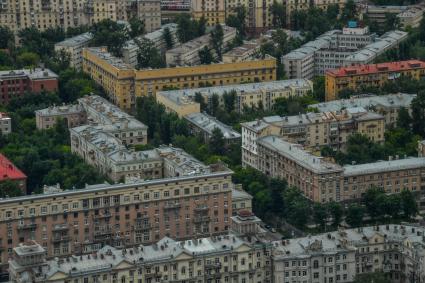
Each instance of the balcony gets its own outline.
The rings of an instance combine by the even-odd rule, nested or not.
[[[69,228],[67,224],[57,224],[53,226],[52,229],[53,232],[64,231],[69,230]]]
[[[149,223],[145,224],[143,223],[139,223],[141,224],[137,224],[133,226],[133,230],[136,231],[145,230],[152,229],[153,227],[153,225]]]
[[[179,209],[181,208],[181,204],[180,203],[176,203],[168,202],[170,203],[166,203],[164,206],[164,210]]]
[[[210,222],[211,220],[209,216],[204,216],[202,217],[195,217],[193,220],[194,224],[195,223]]]
[[[195,213],[196,212],[201,212],[208,211],[209,207],[206,205],[200,205],[194,208]]]
[[[56,236],[52,237],[51,241],[54,243],[62,242],[66,242],[70,240],[70,237],[68,235],[65,235],[61,236]]]
[[[111,217],[111,213],[109,212],[105,213],[100,213],[97,215],[93,215],[93,218],[96,219],[110,218]]]
[[[37,224],[35,223],[28,223],[26,224],[18,224],[17,229],[20,230],[24,230],[35,229],[37,228]]]

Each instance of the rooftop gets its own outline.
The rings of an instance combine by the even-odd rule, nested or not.
[[[61,115],[65,114],[80,113],[85,110],[79,104],[71,105],[67,105],[63,104],[65,105],[59,106],[54,105],[44,109],[37,110],[35,111],[37,115],[42,116]]]
[[[414,94],[399,93],[395,94],[391,94],[378,96],[376,95],[363,95],[351,97],[349,99],[345,99],[337,100],[315,104],[310,105],[310,107],[317,108],[320,112],[335,111],[340,111],[347,108],[356,107],[362,107],[366,109],[370,109],[376,107],[396,108],[405,107],[410,107],[411,101],[417,96]]]
[[[180,101],[184,101],[194,99],[196,93],[200,93],[206,96],[211,96],[215,94],[219,96],[232,91],[236,91],[238,93],[251,93],[260,91],[269,92],[275,91],[279,91],[283,89],[300,88],[306,88],[311,89],[313,84],[310,80],[304,79],[292,79],[288,80],[284,80],[265,82],[230,85],[218,86],[199,88],[178,90],[164,91],[158,92],[160,95],[165,96],[177,103]]]
[[[289,143],[276,136],[268,136],[257,139],[258,144],[268,148],[281,154],[297,163],[306,168],[308,168],[318,174],[325,173],[340,172],[344,169],[337,164],[331,163],[304,150],[301,145]]]
[[[81,44],[87,43],[89,41],[93,38],[93,35],[89,32],[88,32],[69,38],[68,38],[63,41],[56,43],[55,46],[72,47],[77,46]]]
[[[387,161],[381,161],[370,163],[354,165],[344,165],[343,170],[344,168],[344,176],[354,176],[384,172],[403,170],[410,169],[425,168],[425,157],[407,157],[409,158],[391,160]]]
[[[425,62],[418,60],[410,60],[406,61],[401,61],[385,63],[365,65],[346,67],[326,71],[326,75],[337,77],[342,77],[356,75],[364,75],[376,73],[387,72],[396,72],[414,69],[425,68]]]
[[[8,114],[4,112],[0,112],[0,119],[11,119],[9,115]]]
[[[241,138],[241,135],[231,127],[221,122],[215,118],[205,113],[193,113],[185,116],[184,118],[198,127],[210,135],[212,135],[214,129],[219,128],[222,133],[225,139],[237,139]]]
[[[120,58],[114,56],[110,53],[107,51],[105,47],[89,47],[84,49],[88,50],[87,51],[95,55],[99,58],[105,61],[116,68],[122,70],[134,70],[134,69],[131,65],[127,64]]]
[[[27,77],[32,80],[49,79],[57,79],[58,75],[52,71],[48,69],[42,68],[36,68],[32,69],[10,70],[4,71],[0,71],[0,81],[3,79],[17,78],[20,77]]]
[[[18,180],[23,179],[28,177],[12,163],[7,157],[0,153],[0,181],[11,180]]]

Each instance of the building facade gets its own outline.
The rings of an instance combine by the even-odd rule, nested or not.
[[[61,259],[54,259],[46,261],[45,251],[42,246],[33,242],[28,245],[22,245],[14,249],[14,257],[10,262],[11,269],[10,276],[13,283],[24,283],[26,278],[30,278],[31,282],[156,282],[232,282],[263,283],[272,283],[271,245],[264,243],[254,243],[242,239],[232,234],[220,237],[203,238],[184,241],[176,241],[166,237],[153,245],[140,245],[132,248],[122,249],[106,246],[93,254],[79,257],[75,255]]]
[[[347,89],[358,90],[362,87],[375,87],[380,88],[386,83],[396,80],[400,77],[405,76],[409,76],[414,79],[418,80],[425,77],[425,62],[418,60],[409,60],[407,61],[403,61],[383,63],[370,65],[365,65],[346,67],[327,71],[325,79],[325,87],[326,101],[336,100],[340,91]]]
[[[64,41],[55,44],[54,49],[56,53],[62,50],[67,53],[70,57],[70,66],[78,70],[82,69],[82,54],[83,48],[87,47],[94,36],[90,33],[84,33],[64,40]]]
[[[283,55],[281,59],[285,72],[289,78],[303,78],[310,79],[315,76],[323,76],[326,70],[357,64],[366,64],[370,63],[378,56],[388,50],[397,47],[401,42],[407,38],[407,33],[402,31],[392,31],[385,34],[378,38],[375,34],[370,33],[368,27],[346,27],[341,30],[333,30],[325,33],[314,40],[309,42],[287,54]]]
[[[42,68],[36,68],[34,69],[15,70],[7,71],[0,71],[0,104],[7,105],[12,98],[23,96],[26,93],[32,93],[53,92],[58,90],[58,76],[50,70]]]
[[[386,128],[396,126],[398,119],[400,110],[405,108],[411,115],[411,102],[416,96],[415,94],[397,93],[398,94],[379,95],[381,96],[373,95],[366,95],[352,96],[348,99],[342,99],[310,105],[311,108],[316,109],[320,112],[342,111],[345,109],[355,107],[364,107],[367,111],[376,113],[384,116]]]
[[[22,0],[17,3],[6,0],[1,2],[0,11],[0,25],[9,27],[15,33],[22,29],[30,27],[35,27],[42,31],[51,28],[61,27],[65,30],[84,25],[91,25],[105,19],[110,19],[114,21],[127,21],[133,17],[137,17],[145,22],[145,29],[149,32],[158,29],[161,24],[160,1],[151,0],[142,2],[130,0],[121,1],[115,0],[78,0],[65,2],[61,1],[45,0]]]
[[[64,191],[63,192],[2,199],[0,211],[1,267],[6,269],[8,258],[13,254],[13,248],[30,240],[38,241],[46,250],[48,258],[66,256],[73,254],[90,254],[107,244],[116,247],[125,247],[156,242],[166,236],[178,239],[189,239],[222,234],[229,229],[232,212],[232,192],[231,171],[226,168],[210,165],[211,172],[176,177],[114,185],[104,184],[88,186],[84,189]],[[174,170],[170,162],[167,166],[168,170]]]
[[[267,110],[271,110],[277,98],[299,97],[307,95],[313,91],[313,85],[312,81],[304,79],[295,79],[289,80],[273,81],[256,83],[234,84],[222,86],[217,86],[198,88],[167,91],[162,91],[157,93],[157,101],[165,105],[168,111],[176,113],[181,117],[193,113],[199,113],[200,104],[195,101],[195,95],[200,94],[207,106],[211,106],[213,96],[217,94],[220,106],[224,106],[224,98],[225,94],[234,93],[236,97],[234,109],[241,114],[247,108],[262,108]]]
[[[169,68],[136,70],[119,59],[106,52],[106,50],[101,48],[89,48],[83,50],[83,70],[88,74],[99,84],[104,87],[111,101],[123,109],[130,109],[135,106],[136,97],[154,95],[165,88],[176,87],[180,89],[193,88],[199,87],[203,85],[222,85],[235,84],[243,82],[266,81],[272,81],[276,79],[276,59],[270,57],[260,60],[256,60],[225,64],[221,63],[208,65]]]
[[[191,40],[180,45],[172,49],[166,51],[165,55],[167,66],[171,67],[180,66],[195,66],[201,64],[201,61],[199,56],[199,52],[206,47],[210,51],[212,56],[216,59],[217,55],[211,41],[213,37],[209,33]],[[232,27],[227,26],[223,24],[222,26],[223,34],[222,48],[225,50],[229,44],[233,41],[236,36],[236,29]]]
[[[350,136],[356,133],[365,135],[372,141],[380,143],[384,141],[385,124],[383,116],[379,114],[368,112],[363,108],[348,108],[342,111],[315,113],[310,113],[284,117],[276,116],[265,117],[261,120],[241,123],[242,131],[242,165],[256,168],[258,151],[257,141],[262,137],[272,135],[279,136],[288,142],[302,145],[311,150],[318,150],[325,145],[337,149],[344,149],[347,142]]]
[[[193,134],[201,137],[204,142],[208,143],[210,139],[213,135],[216,128],[222,133],[224,141],[227,145],[230,144],[237,143],[241,141],[241,135],[237,131],[233,130],[231,126],[226,125],[215,118],[205,113],[192,113],[183,117],[188,123],[191,134]]]
[[[11,133],[12,131],[12,119],[6,113],[2,112],[0,112],[0,135],[7,135]]]
[[[59,119],[64,119],[68,127],[71,128],[79,126],[87,123],[87,117],[86,113],[79,103],[75,105],[51,106],[45,109],[35,111],[36,123],[37,129],[46,129],[53,128],[56,124]]]

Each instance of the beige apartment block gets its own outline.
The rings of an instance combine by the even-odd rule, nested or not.
[[[191,9],[192,17],[197,20],[201,19],[202,17],[206,19],[208,26],[214,26],[220,23],[225,23],[226,15],[226,1],[222,0],[192,0],[191,3]]]
[[[35,111],[36,121],[36,125],[37,129],[46,129],[53,128],[56,124],[59,119],[64,119],[68,127],[71,128],[79,126],[87,123],[87,117],[86,113],[81,105],[77,104],[74,105],[51,106],[45,109]]]
[[[88,46],[93,36],[91,33],[85,33],[67,39],[61,42],[55,44],[54,48],[56,53],[62,50],[67,53],[70,57],[70,66],[78,70],[82,69],[82,54],[83,48]]]
[[[103,247],[96,253],[79,257],[74,255],[60,259],[46,260],[45,249],[40,245],[34,242],[14,248],[14,255],[10,262],[11,269],[10,274],[12,282],[16,283],[27,282],[24,278],[30,278],[31,282],[144,282],[195,282],[199,283],[216,282],[233,282],[270,283],[272,279],[271,244],[254,242],[245,240],[233,234],[220,237],[203,238],[184,241],[176,241],[167,237],[152,245],[139,245],[132,248],[120,249],[109,246]]]
[[[30,27],[35,27],[42,31],[51,28],[61,27],[65,30],[69,28],[93,24],[105,19],[109,19],[115,21],[127,21],[132,18],[136,17],[144,21],[147,32],[160,28],[161,15],[160,10],[160,1],[155,0],[143,1],[123,0],[125,1],[113,0],[75,0],[71,1],[41,0],[21,0],[17,1],[7,0],[2,0],[0,7],[0,25],[6,26],[16,33],[22,29]]]
[[[315,202],[348,201],[360,199],[367,190],[373,187],[381,188],[388,194],[396,194],[405,189],[414,193],[420,210],[424,211],[425,207],[425,164],[425,157],[406,157],[401,159],[397,156],[387,161],[380,161],[371,163],[347,165],[341,166],[314,155],[304,149],[301,145],[290,143],[276,136],[270,135],[257,139],[257,158],[256,163],[252,162],[250,164],[243,158],[244,163],[255,168],[271,177],[285,179],[289,186],[297,187],[305,196]]]
[[[13,253],[13,248],[30,240],[35,240],[45,249],[49,258],[67,256],[74,254],[91,254],[106,245],[118,247],[140,246],[156,242],[167,236],[176,239],[190,239],[223,234],[229,229],[232,212],[232,192],[231,171],[223,167],[211,166],[211,172],[202,174],[136,182],[128,184],[101,184],[89,186],[83,189],[4,199],[0,200],[0,225],[1,267],[6,269],[8,260]]]

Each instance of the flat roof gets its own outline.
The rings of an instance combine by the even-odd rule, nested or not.
[[[43,68],[36,68],[32,69],[24,69],[12,70],[0,71],[0,81],[4,79],[8,79],[20,77],[28,77],[28,78],[33,80],[50,79],[57,79],[58,75],[49,69]]]
[[[344,172],[344,176],[353,176],[373,174],[377,173],[410,169],[425,168],[425,157],[408,157],[408,158],[393,160],[385,161],[381,161],[370,163],[354,165],[343,165]]]
[[[63,41],[56,43],[55,46],[73,47],[78,45],[81,44],[89,42],[93,37],[93,34],[89,32],[87,32],[70,38],[68,38]]]
[[[258,144],[266,147],[292,160],[297,163],[301,166],[317,173],[327,173],[340,172],[344,169],[342,167],[336,164],[327,161],[310,153],[303,149],[301,145],[295,144],[290,143],[283,140],[277,136],[265,136],[257,140]]]
[[[183,117],[187,120],[203,130],[204,131],[211,135],[214,129],[218,128],[222,132],[224,139],[237,139],[241,138],[241,134],[231,128],[232,127],[225,124],[221,122],[215,118],[205,113],[192,113]]]
[[[120,58],[114,56],[110,53],[107,51],[105,47],[87,47],[86,50],[95,55],[100,59],[104,60],[105,61],[111,65],[119,69],[124,70],[134,70],[134,68],[130,65],[126,63]]]

